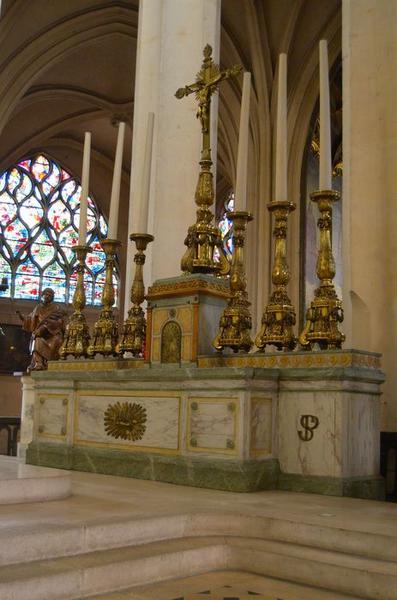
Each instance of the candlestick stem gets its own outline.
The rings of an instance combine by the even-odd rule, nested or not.
[[[92,357],[96,354],[101,354],[105,356],[117,355],[116,348],[118,340],[118,325],[115,319],[112,308],[115,300],[113,281],[113,275],[115,268],[115,261],[118,249],[120,248],[121,244],[118,240],[106,239],[100,243],[106,255],[105,268],[105,281],[102,293],[102,306],[99,318],[95,324],[92,338],[92,342],[88,349],[88,355]]]
[[[336,191],[324,190],[311,193],[311,200],[318,205],[320,216],[318,220],[319,236],[319,248],[316,271],[320,284],[314,293],[314,297],[307,311],[305,327],[299,337],[299,341],[302,347],[310,350],[313,344],[318,343],[321,349],[330,349],[341,348],[346,336],[338,330],[338,323],[343,322],[343,311],[342,304],[337,295],[333,282],[336,270],[332,249],[332,203],[339,200],[340,194]]]
[[[220,319],[218,334],[214,340],[213,345],[216,350],[221,351],[226,347],[232,348],[234,352],[243,351],[248,352],[252,346],[253,342],[250,336],[250,332],[252,325],[252,321],[249,309],[250,304],[248,300],[246,289],[247,282],[244,267],[244,254],[245,234],[247,223],[253,219],[250,213],[243,211],[227,212],[228,217],[233,223],[233,237],[234,243],[230,279],[230,299]]]
[[[90,341],[89,329],[83,311],[86,304],[86,298],[84,286],[84,276],[86,256],[90,249],[90,246],[78,245],[73,249],[76,255],[78,263],[76,268],[77,276],[76,288],[73,297],[72,303],[74,310],[66,327],[63,343],[60,349],[60,358],[65,359],[70,355],[78,358],[87,356],[87,351]]]
[[[295,208],[295,204],[287,201],[276,201],[268,204],[269,213],[274,213],[275,223],[273,234],[275,248],[274,255],[274,262],[272,272],[272,281],[274,288],[262,317],[262,326],[254,342],[259,349],[264,350],[267,345],[273,345],[279,350],[293,350],[296,345],[296,339],[293,330],[296,320],[295,310],[289,298],[287,291],[287,286],[290,279],[290,273],[286,255],[286,245],[288,216]]]
[[[142,233],[134,233],[130,235],[130,240],[134,241],[138,252],[134,255],[135,269],[135,273],[131,291],[131,299],[132,305],[128,312],[128,316],[123,326],[120,343],[118,349],[120,354],[130,352],[135,356],[143,355],[146,332],[146,321],[144,312],[141,306],[145,298],[145,290],[143,276],[143,268],[146,258],[144,253],[148,244],[154,240],[153,235]]]

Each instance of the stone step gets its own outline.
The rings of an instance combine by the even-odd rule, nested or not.
[[[268,517],[251,517],[233,514],[197,513],[193,515],[171,515],[137,519],[115,517],[105,520],[63,525],[58,522],[45,524],[16,527],[14,523],[0,523],[0,565],[4,565],[76,555],[109,549],[188,537],[221,536],[284,542],[304,546],[378,560],[392,561],[397,560],[397,537],[380,533],[372,533],[332,526],[317,525],[285,519]]]
[[[373,600],[397,600],[397,562],[371,559],[366,557],[316,548],[293,543],[240,537],[207,536],[175,539],[85,553],[77,556],[62,557],[6,566],[0,569],[0,599],[5,600],[55,600],[84,598],[177,577],[184,577],[221,569],[239,570],[329,590],[339,594],[347,594]]]
[[[51,501],[66,498],[71,495],[71,474],[64,470],[40,467],[23,464],[17,457],[1,456],[0,481],[0,505]]]

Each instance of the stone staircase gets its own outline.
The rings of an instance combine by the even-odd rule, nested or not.
[[[221,515],[208,512],[203,514],[164,516],[153,518],[112,518],[83,525],[51,525],[27,528],[3,527],[0,532],[0,600],[36,600],[81,599],[155,582],[201,574],[216,570],[244,571],[333,592],[336,598],[347,596],[375,600],[397,600],[397,537],[342,528],[299,523],[294,520],[259,516],[255,517],[232,514]]]

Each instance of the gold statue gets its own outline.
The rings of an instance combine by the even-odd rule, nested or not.
[[[59,357],[59,350],[62,344],[65,327],[65,320],[66,312],[53,302],[54,298],[54,291],[50,288],[45,288],[42,292],[40,302],[29,315],[24,316],[18,309],[16,312],[22,321],[24,330],[32,333],[30,348],[31,356],[31,362],[27,371],[43,370],[47,369],[47,364],[49,360],[57,360]]]
[[[203,52],[204,58],[202,65],[194,83],[180,88],[176,91],[175,96],[179,99],[195,93],[198,104],[197,117],[200,121],[203,138],[200,163],[201,168],[195,194],[195,201],[198,207],[196,223],[189,227],[187,236],[184,243],[188,247],[181,261],[182,271],[191,273],[195,272],[210,273],[220,275],[227,275],[231,269],[223,248],[222,239],[218,227],[212,225],[213,214],[209,209],[214,201],[213,179],[210,140],[210,131],[211,97],[218,89],[219,83],[235,75],[240,72],[241,67],[237,66],[221,71],[218,65],[213,62],[211,46],[206,45]]]

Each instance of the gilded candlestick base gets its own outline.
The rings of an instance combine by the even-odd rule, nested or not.
[[[213,342],[213,346],[217,351],[221,351],[227,347],[231,348],[234,352],[243,351],[248,352],[251,348],[253,344],[250,334],[252,326],[252,321],[249,308],[250,304],[248,300],[246,289],[247,284],[244,267],[244,252],[245,234],[247,223],[253,219],[251,213],[240,211],[226,213],[228,217],[233,223],[233,234],[234,246],[232,260],[230,279],[230,289],[231,293],[228,305],[224,310],[220,320],[218,333]]]
[[[134,233],[130,235],[130,239],[135,242],[138,253],[135,254],[134,261],[136,266],[134,278],[131,290],[131,299],[132,305],[128,312],[128,316],[123,326],[120,342],[118,348],[119,355],[129,352],[136,356],[143,354],[146,335],[146,323],[145,314],[141,306],[145,298],[145,291],[143,277],[143,267],[146,258],[144,253],[148,244],[154,240],[153,236],[149,234]]]
[[[73,249],[76,255],[78,263],[76,270],[77,274],[77,283],[72,302],[74,311],[70,318],[66,328],[64,339],[60,351],[60,359],[66,359],[69,355],[77,358],[86,357],[90,341],[89,329],[83,311],[86,304],[86,298],[84,286],[84,275],[86,256],[90,250],[90,246],[77,246]]]
[[[318,221],[320,243],[316,271],[321,284],[314,292],[315,297],[307,310],[305,327],[299,337],[299,341],[302,347],[309,350],[317,343],[321,349],[334,349],[341,348],[346,336],[338,328],[338,324],[343,322],[343,309],[341,301],[338,297],[333,282],[336,270],[334,258],[332,252],[332,203],[339,200],[341,194],[332,190],[325,190],[312,193],[311,198],[318,206],[320,214]]]
[[[195,199],[196,203],[199,207],[197,211],[197,219],[195,224],[189,227],[187,236],[184,243],[188,247],[181,261],[181,270],[185,272],[194,273],[209,273],[224,276],[230,273],[230,264],[226,256],[223,245],[220,229],[212,224],[213,214],[209,208],[212,204],[214,199],[213,182],[213,176],[211,172],[212,161],[209,159],[200,161],[201,169],[196,190]],[[210,150],[208,150],[208,156],[210,156]]]
[[[118,332],[118,325],[114,317],[113,310],[113,306],[115,298],[113,283],[113,275],[115,267],[115,260],[117,252],[121,244],[118,240],[106,239],[100,243],[106,255],[105,270],[105,281],[102,294],[102,307],[98,321],[95,324],[92,338],[92,342],[87,351],[88,356],[93,357],[96,353],[105,356],[117,355]]]
[[[274,262],[272,273],[272,281],[274,288],[263,314],[260,330],[255,339],[255,344],[260,350],[264,350],[267,345],[273,345],[279,350],[294,350],[297,341],[293,329],[296,322],[296,314],[287,292],[287,286],[290,279],[290,273],[286,255],[286,243],[288,216],[295,208],[295,204],[287,201],[276,201],[268,204],[268,211],[274,214],[275,223],[273,234],[275,243]]]

